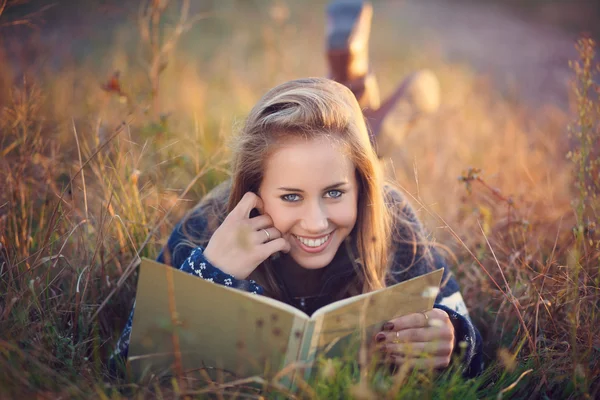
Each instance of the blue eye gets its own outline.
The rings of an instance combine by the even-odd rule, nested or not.
[[[295,202],[299,200],[300,198],[300,196],[296,194],[288,194],[281,196],[281,198],[283,201],[290,202]]]
[[[335,198],[340,198],[343,193],[342,191],[338,190],[331,190],[327,192],[328,197]]]

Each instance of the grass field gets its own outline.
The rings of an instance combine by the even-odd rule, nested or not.
[[[0,398],[41,398],[202,397],[219,389],[179,378],[166,382],[141,383],[108,378],[105,362],[127,318],[135,294],[135,261],[140,257],[155,257],[176,221],[210,189],[227,177],[227,138],[234,134],[256,100],[272,86],[295,77],[325,75],[323,2],[312,2],[313,8],[268,1],[249,2],[227,1],[195,4],[189,15],[204,15],[175,41],[171,52],[148,70],[154,53],[144,40],[136,20],[137,4],[131,5],[130,19],[108,18],[81,17],[89,40],[70,47],[62,41],[70,35],[66,26],[61,36],[28,33],[22,37],[0,36],[0,323]],[[572,109],[532,108],[515,96],[495,90],[493,84],[466,65],[450,64],[431,51],[393,43],[405,34],[380,12],[371,48],[384,96],[404,75],[418,68],[431,68],[440,79],[444,101],[438,114],[418,124],[403,141],[402,151],[392,155],[394,177],[405,190],[435,239],[452,250],[457,259],[452,263],[474,322],[483,334],[487,369],[482,377],[465,382],[451,370],[444,374],[419,372],[387,376],[359,373],[356,362],[327,361],[326,373],[302,394],[306,397],[327,398],[595,398],[600,395],[600,340],[594,329],[599,325],[600,277],[598,222],[600,103],[593,40],[578,42],[579,60],[573,60]],[[162,15],[171,27],[178,19],[178,1]],[[278,394],[267,384],[267,397]],[[158,42],[168,42],[169,30]],[[119,70],[118,81],[110,79]]]

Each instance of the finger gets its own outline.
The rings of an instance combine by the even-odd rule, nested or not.
[[[452,354],[453,348],[453,343],[449,341],[436,341],[432,342],[397,343],[390,343],[386,344],[383,350],[386,354],[394,355],[419,357],[422,356],[447,356]]]
[[[401,343],[424,342],[430,342],[440,340],[452,340],[454,339],[452,330],[447,327],[443,327],[439,328],[435,327],[430,327],[426,328],[415,328],[405,329],[390,333],[387,334],[387,341],[395,341]]]
[[[427,327],[429,320],[429,315],[426,311],[425,313],[415,313],[406,315],[392,320],[387,323],[383,325],[383,330],[394,331],[405,329]]]
[[[450,318],[447,312],[441,309],[435,308],[425,313],[428,315],[430,324],[428,325],[432,325],[432,323],[430,322],[437,320],[444,322],[444,323],[447,322],[451,323]],[[435,325],[434,321],[433,325]]]
[[[286,240],[281,237],[274,240],[265,243],[260,247],[261,251],[260,255],[263,260],[268,258],[273,254],[279,251],[282,251],[286,253],[290,251],[290,243]]]
[[[264,204],[259,196],[252,192],[246,192],[238,204],[231,213],[240,218],[249,218],[250,213],[253,208],[257,208],[262,214],[263,212]]]
[[[265,243],[279,238],[283,235],[275,228],[271,227],[272,228],[260,229],[257,231],[253,232],[253,239],[254,243],[259,244]]]
[[[272,227],[273,223],[272,218],[268,215],[267,214],[263,215],[257,216],[253,218],[250,218],[250,225],[253,230],[257,230],[265,228]]]

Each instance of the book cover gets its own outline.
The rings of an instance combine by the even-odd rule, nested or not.
[[[144,258],[140,266],[135,309],[129,348],[128,362],[135,377],[142,379],[150,374],[161,375],[172,373],[177,365],[187,373],[196,373],[199,379],[207,376],[221,383],[252,376],[260,376],[268,380],[288,365],[297,364],[305,379],[311,377],[315,360],[322,355],[326,357],[340,356],[365,335],[370,340],[386,321],[406,314],[431,310],[443,275],[443,268],[383,289],[342,300],[323,307],[310,316],[292,306],[277,300],[213,283],[166,265]]]

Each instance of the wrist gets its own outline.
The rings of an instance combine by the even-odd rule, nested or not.
[[[189,273],[211,282],[257,294],[264,294],[263,288],[253,280],[238,279],[236,277],[212,264],[212,262],[206,258],[203,247],[197,247],[183,263],[179,268],[181,271]]]

